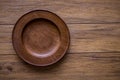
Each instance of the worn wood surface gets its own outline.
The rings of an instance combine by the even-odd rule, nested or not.
[[[120,5],[120,0],[102,0],[98,1],[94,0],[62,0],[58,1],[52,0],[35,0],[37,1],[31,0],[30,1],[24,0],[25,1],[17,0],[0,0],[0,23],[3,24],[14,24],[18,18],[27,12],[28,12],[35,9],[43,9],[51,11],[57,14],[62,18],[64,19],[66,23],[105,23],[120,22]]]
[[[120,50],[120,24],[67,24],[69,28],[71,37],[71,41],[70,46],[69,53],[73,53],[86,52],[119,52]],[[15,25],[0,25],[0,46],[1,44],[0,49],[1,53],[0,54],[16,54],[14,53],[13,52],[12,41],[11,39],[12,33],[11,33],[14,26]]]
[[[24,0],[0,0],[0,80],[41,80],[39,79],[46,80],[99,80],[120,80],[120,0],[62,0],[58,1],[52,0],[28,0],[30,1]],[[69,28],[71,37],[71,42],[69,50],[67,55],[60,61],[56,64],[44,68],[32,66],[24,62],[18,57],[13,49],[12,44],[11,36],[14,25],[17,20],[25,13],[37,9],[42,9],[51,11],[55,13],[61,17],[67,24]]]
[[[120,62],[120,53],[82,53],[78,54],[69,54],[64,57],[60,62],[51,66],[43,68],[37,67],[32,66],[25,63],[21,60],[15,55],[1,55],[0,58],[0,74],[1,80],[10,80],[14,79],[21,80],[31,80],[35,79],[36,80],[40,79],[44,80],[43,79],[47,80],[47,79],[51,80],[55,79],[54,80],[74,80],[119,80],[120,72],[120,66],[119,68]]]

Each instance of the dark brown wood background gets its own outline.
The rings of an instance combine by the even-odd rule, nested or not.
[[[120,0],[0,0],[0,80],[120,80]],[[51,66],[45,67],[36,67],[28,64],[23,61],[18,57],[13,49],[12,44],[11,36],[14,25],[19,18],[24,14],[30,11],[34,10],[38,10],[41,9],[52,11],[61,17],[67,24],[69,28],[71,36],[71,42],[69,50],[66,55],[62,60],[55,64]]]

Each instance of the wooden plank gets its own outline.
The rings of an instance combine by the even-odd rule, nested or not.
[[[58,63],[51,66],[45,67],[38,67],[32,66],[26,63],[21,60],[15,55],[1,55],[0,58],[0,80],[31,80],[35,79],[36,80],[40,79],[49,80],[84,80],[119,80],[120,78],[120,53],[83,53],[79,54],[69,54],[67,55],[59,62]]]
[[[39,9],[52,11],[53,12],[57,14],[62,18],[63,18],[66,23],[105,23],[120,22],[120,10],[119,12],[120,6],[120,0],[88,0],[61,0],[57,1],[53,0],[35,0],[37,1],[31,0],[27,1],[27,0],[22,1],[20,0],[0,0],[0,24],[15,24],[16,21],[24,14],[30,11]]]
[[[70,30],[71,40],[70,46],[69,53],[73,53],[86,52],[119,52],[120,50],[120,24],[68,24],[69,30]],[[13,25],[0,25],[0,54],[15,54],[15,53],[12,46],[12,42],[11,35],[12,37],[11,33],[12,34]]]

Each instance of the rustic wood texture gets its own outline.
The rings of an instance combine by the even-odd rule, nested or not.
[[[120,52],[120,24],[67,24],[69,28],[71,37],[71,40],[69,52],[71,53],[88,52]],[[14,53],[13,52],[12,41],[11,39],[12,33],[11,33],[14,26],[15,25],[0,25],[0,46],[1,44],[0,49],[1,53],[0,54],[16,54]]]
[[[120,5],[120,0],[103,0],[99,1],[93,0],[62,0],[58,1],[52,0],[35,0],[37,1],[32,0],[28,1],[26,0],[23,1],[19,0],[1,0],[0,3],[0,23],[3,24],[14,24],[18,18],[22,16],[24,14],[35,9],[43,9],[51,11],[57,14],[62,17],[65,21],[65,22],[70,23],[101,23],[108,22],[106,23],[116,22],[120,22]]]
[[[21,60],[15,55],[1,55],[0,58],[0,76],[1,80],[21,80],[19,79],[26,80],[31,80],[36,79],[34,80],[41,79],[47,79],[51,80],[55,79],[59,80],[63,79],[64,80],[119,80],[120,72],[120,66],[119,68],[120,62],[120,53],[82,53],[78,54],[69,54],[64,57],[60,62],[51,66],[42,68],[33,66],[30,65],[25,63]]]
[[[120,80],[120,0],[61,0],[57,1],[53,0],[28,0],[30,1],[24,0],[0,0],[0,80],[38,80],[42,79],[47,80],[80,80]],[[67,55],[60,61],[56,64],[44,68],[32,66],[24,62],[18,57],[13,49],[12,44],[11,36],[14,25],[19,18],[20,17],[24,14],[28,12],[37,9],[42,9],[51,11],[55,13],[61,17],[67,24],[69,28],[71,37],[71,42],[69,50]]]

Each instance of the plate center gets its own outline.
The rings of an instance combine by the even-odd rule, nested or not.
[[[29,22],[25,27],[23,31],[22,37],[24,45],[27,50],[28,51],[32,54],[37,54],[35,55],[44,54],[53,53],[59,48],[60,40],[60,34],[58,29],[56,25],[50,21],[45,19],[36,19],[34,20]]]

